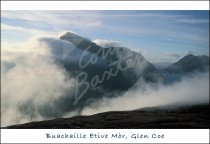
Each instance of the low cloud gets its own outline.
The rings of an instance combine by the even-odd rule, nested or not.
[[[59,115],[63,111],[54,102],[62,98],[67,95],[71,97],[70,93],[73,87],[74,79],[70,78],[70,77],[62,67],[56,64],[54,60],[51,58],[51,54],[49,50],[46,45],[40,45],[40,43],[37,39],[32,42],[29,42],[24,44],[20,44],[15,47],[2,47],[2,53],[3,57],[1,61],[1,84],[2,82],[1,91],[1,122],[2,126],[27,122],[37,120],[41,120],[46,119],[45,115],[50,114],[50,116],[53,116],[53,112]]]
[[[105,98],[97,103],[91,105],[83,109],[82,114],[84,115],[88,115],[109,111],[115,111],[132,110],[146,107],[159,106],[159,105],[182,104],[186,105],[187,104],[208,103],[209,101],[209,74],[207,71],[206,73],[202,73],[196,74],[191,77],[185,77],[182,81],[174,83],[171,85],[162,85],[164,84],[150,85],[145,83],[141,80],[136,84],[135,88],[132,88],[124,94],[118,97],[110,99],[111,98]]]
[[[71,109],[69,105],[71,101],[75,87],[75,79],[60,65],[53,58],[50,48],[62,46],[67,49],[74,48],[72,44],[56,39],[43,38],[36,40],[32,39],[26,43],[10,45],[6,40],[2,46],[1,69],[1,125],[4,126],[28,122],[32,121],[63,117],[70,117],[79,114],[80,110],[75,108]],[[174,83],[170,85],[156,84],[155,85],[147,84],[141,79],[131,88],[123,94],[120,94],[116,92],[111,93],[108,95],[115,95],[115,98],[103,98],[82,109],[81,114],[88,115],[108,111],[116,111],[131,110],[146,107],[179,103],[192,103],[209,102],[209,73],[197,73],[190,77],[183,78],[182,81]],[[114,42],[111,44],[108,46],[114,46]]]

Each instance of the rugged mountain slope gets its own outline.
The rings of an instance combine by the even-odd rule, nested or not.
[[[103,77],[104,72],[112,70],[114,74],[116,71],[116,75],[112,76],[105,80],[103,84],[112,89],[112,88],[116,89],[125,90],[132,86],[138,79],[138,78],[142,76],[144,77],[146,81],[151,82],[156,82],[162,78],[161,73],[150,63],[141,55],[140,54],[123,47],[119,47],[103,48],[90,41],[75,34],[68,32],[59,38],[62,40],[67,41],[75,45],[78,49],[83,50],[83,52],[80,56],[80,60],[81,64],[88,64],[82,68],[79,62],[75,65],[80,66],[78,69],[83,70],[88,73],[89,78],[92,79],[96,74],[100,76],[98,77]],[[68,57],[72,57],[72,53],[69,53]],[[98,68],[93,68],[96,64]],[[86,60],[82,61],[85,56]],[[72,66],[66,67],[67,69]],[[111,88],[110,86],[111,82],[112,84]],[[85,61],[89,61],[89,63],[87,62]],[[126,74],[129,73],[129,75]],[[87,56],[85,55],[88,54]],[[101,70],[98,69],[100,68]]]
[[[56,63],[62,67],[72,79],[75,79],[75,90],[68,93],[52,103],[60,108],[63,113],[60,115],[55,116],[58,117],[62,117],[62,115],[68,112],[76,110],[80,111],[80,109],[89,104],[104,97],[114,97],[119,96],[134,85],[140,78],[145,80],[147,82],[157,82],[162,80],[162,74],[150,63],[140,54],[123,47],[119,47],[103,48],[97,45],[89,40],[82,37],[78,35],[73,33],[67,32],[58,39],[54,39],[50,38],[41,39],[41,41],[47,43],[50,50],[52,54],[52,58],[56,61]],[[48,112],[48,119],[54,116],[56,112]],[[50,111],[51,107],[46,106],[46,109]]]
[[[67,43],[75,47],[69,51],[68,46],[62,47],[64,53],[62,57],[58,60],[70,74],[80,78],[84,81],[84,77],[86,77],[85,81],[86,81],[91,85],[89,91],[88,90],[89,95],[84,97],[88,98],[91,92],[93,98],[96,94],[99,98],[102,93],[96,90],[96,89],[100,88],[99,87],[107,92],[112,91],[123,91],[128,89],[135,84],[135,83],[141,76],[148,82],[156,82],[162,80],[162,76],[160,72],[140,54],[123,47],[119,47],[103,48],[90,41],[75,34],[68,32],[60,37],[61,41]]]

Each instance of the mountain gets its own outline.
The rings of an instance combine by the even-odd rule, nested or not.
[[[144,88],[143,84],[138,82],[142,80],[148,83],[157,83],[162,81],[173,82],[181,77],[180,75],[197,70],[204,70],[206,65],[208,65],[208,57],[204,56],[196,56],[190,55],[186,56],[174,64],[171,65],[162,72],[156,68],[153,64],[146,60],[141,54],[124,47],[114,47],[104,48],[99,46],[93,42],[76,34],[68,32],[59,37],[61,39],[44,38],[40,40],[47,43],[54,59],[58,65],[62,67],[66,72],[75,82],[75,88],[71,91],[60,98],[53,102],[54,107],[59,108],[59,113],[51,110],[51,105],[40,108],[46,110],[40,114],[48,119],[57,117],[58,118],[72,111],[78,111],[78,115],[83,108],[105,97],[116,97],[122,95],[129,89],[137,85],[143,88]]]
[[[200,56],[188,55],[163,70],[157,68],[140,54],[125,47],[114,47],[104,48],[99,46],[93,42],[76,34],[69,32],[67,32],[58,39],[50,38],[41,38],[40,41],[45,43],[51,52],[50,56],[57,65],[60,70],[70,79],[74,86],[56,99],[50,100],[50,102],[39,106],[38,109],[34,109],[30,102],[21,103],[21,106],[18,107],[25,115],[30,117],[31,121],[36,117],[35,112],[37,112],[42,119],[55,119],[39,122],[34,122],[26,124],[13,126],[6,128],[209,128],[209,118],[208,120],[209,105],[185,106],[176,109],[157,107],[131,111],[113,112],[108,112],[89,116],[78,116],[71,118],[62,118],[70,114],[71,112],[76,115],[80,115],[84,107],[89,106],[97,108],[97,103],[105,99],[103,97],[119,97],[129,90],[131,88],[138,88],[138,92],[144,89],[144,83],[140,83],[141,80],[146,83],[150,83],[152,87],[156,88],[162,81],[173,82],[181,77],[197,71],[202,72],[209,70],[209,57],[205,56]],[[4,72],[16,65],[3,62],[3,65],[8,66],[2,71]],[[161,92],[157,91],[157,96],[162,94]]]
[[[112,129],[116,128],[121,129],[146,129],[150,128],[154,129],[158,128],[159,129],[201,129],[209,129],[209,104],[199,104],[197,105],[192,105],[186,106],[182,105],[180,106],[174,105],[154,107],[141,109],[132,111],[106,112],[88,116],[77,116],[70,118],[58,118],[58,119],[42,121],[10,126],[3,128],[14,129],[72,129]]]
[[[87,81],[90,82],[95,78],[104,81],[94,87],[100,87],[109,91],[116,90],[121,90],[119,91],[127,90],[136,83],[141,76],[148,82],[156,82],[162,79],[161,73],[150,63],[140,54],[123,47],[117,47],[103,48],[97,45],[93,42],[75,34],[67,32],[59,38],[64,41],[69,42],[74,45],[75,45],[76,49],[74,50],[66,56],[67,58],[76,56],[77,54],[78,58],[76,62],[74,58],[74,63],[71,62],[65,59],[61,62],[66,64],[63,66],[71,73],[77,75],[82,72],[88,73]],[[94,77],[97,76],[98,78]]]
[[[185,56],[173,64],[162,70],[162,73],[164,77],[164,82],[165,84],[169,84],[177,81],[181,81],[181,79],[185,76],[194,76],[192,75],[196,72],[205,72],[209,71],[209,57],[204,55],[202,56],[195,56],[191,54]]]
[[[76,47],[82,50],[87,50],[85,49],[89,48],[88,51],[94,53],[96,53],[101,49],[103,48],[99,46],[89,40],[78,35],[70,32],[66,32],[64,35],[60,36],[60,39],[66,41],[70,42],[76,46],[78,46]]]
[[[209,69],[209,57],[204,55],[202,56],[195,56],[191,54],[187,55],[182,58],[178,61],[164,70],[167,72],[172,73],[183,73],[187,74],[188,73],[197,71],[200,72],[205,71]]]
[[[139,79],[143,79],[145,81],[149,83],[155,83],[163,80],[162,73],[158,70],[140,54],[129,49],[124,47],[117,47],[103,48],[91,41],[76,34],[68,32],[59,37],[60,39],[45,38],[41,39],[42,42],[46,42],[52,54],[53,59],[55,60],[57,64],[63,68],[71,78],[75,79],[75,89],[54,102],[52,103],[64,113],[60,114],[56,113],[57,117],[63,117],[61,116],[67,112],[75,110],[81,109],[86,106],[93,102],[101,99],[104,97],[115,97],[121,95],[134,85]],[[47,112],[47,114],[45,113],[42,115],[48,115],[47,119],[55,115],[55,112]],[[50,110],[50,106],[45,108]]]
[[[122,47],[117,47],[103,48],[90,41],[75,34],[68,32],[66,33],[60,37],[60,39],[71,43],[75,45],[78,49],[83,50],[84,55],[84,51],[88,53],[87,54],[86,58],[91,57],[93,57],[93,59],[88,59],[90,60],[96,59],[96,61],[92,66],[91,63],[84,68],[84,70],[89,72],[90,78],[92,74],[93,75],[95,76],[96,74],[103,75],[103,72],[107,70],[113,69],[113,70],[117,69],[119,70],[116,76],[110,78],[113,83],[112,87],[122,89],[127,89],[131,86],[137,81],[139,77],[143,76],[145,80],[152,82],[156,82],[162,78],[161,73],[150,63],[140,54],[130,50],[130,49]],[[101,62],[96,66],[102,68],[102,72],[91,74],[93,70],[98,71],[95,69],[91,70],[91,72],[88,71],[88,67],[94,66],[97,62]],[[72,57],[71,53],[68,57]],[[81,53],[80,58],[83,57]],[[128,77],[127,73],[129,72],[129,77]],[[111,85],[110,84],[109,82],[107,86]],[[79,65],[79,63],[76,64]],[[120,78],[118,77],[121,76]]]

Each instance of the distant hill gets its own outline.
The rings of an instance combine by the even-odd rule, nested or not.
[[[178,81],[180,81],[183,77],[188,76],[193,76],[194,73],[199,72],[208,72],[209,70],[209,57],[204,55],[202,56],[195,56],[191,54],[185,56],[173,64],[172,64],[166,68],[162,69],[162,74],[164,77],[164,82],[165,84],[169,84]]]
[[[181,74],[186,74],[190,72],[196,72],[194,71],[202,72],[208,70],[209,70],[209,57],[204,55],[202,56],[195,56],[191,54],[187,55],[182,58],[178,61],[167,68],[166,67],[165,72]]]

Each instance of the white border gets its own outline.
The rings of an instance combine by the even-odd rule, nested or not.
[[[4,10],[209,10],[209,1],[1,1],[1,9]]]
[[[209,1],[50,1],[1,1],[1,10],[209,10]],[[48,129],[42,130],[10,130],[2,129],[1,134],[2,142],[5,143],[51,143],[64,143],[69,142],[69,139],[46,139],[45,137],[46,133],[59,133],[68,132],[66,133],[77,132],[87,133],[93,132],[97,133],[98,132],[108,133],[113,132],[119,133],[120,132],[128,133],[135,132],[141,132],[146,134],[157,133],[163,133],[167,136],[166,139],[160,140],[157,142],[162,143],[170,142],[173,143],[209,143],[209,129],[201,130],[147,130],[143,129],[139,130],[138,129],[134,130],[130,129],[131,130],[122,130],[118,129],[112,130],[108,129],[104,130],[103,129],[99,130],[47,130]],[[131,138],[127,141],[108,139],[109,140],[99,139],[88,139],[84,140],[80,139],[76,139],[70,142],[98,143],[107,142],[111,143],[118,142],[123,143],[128,142],[132,142]],[[158,140],[150,139],[141,140],[142,143],[156,143]],[[133,143],[140,142],[138,141],[133,141]]]
[[[63,129],[65,130],[57,129],[20,129],[2,129],[1,142],[4,143],[193,143],[209,143],[209,129],[153,129],[155,130],[149,129],[128,129],[130,130],[122,129]],[[82,135],[80,136],[86,135],[86,138],[61,138],[61,136],[66,134],[69,135],[69,134]],[[111,134],[118,134],[118,136],[125,135],[125,138],[113,138]],[[60,136],[60,138],[47,138],[47,134],[58,136]],[[101,135],[99,137],[89,138],[92,133]],[[140,134],[150,136],[147,138],[140,138]],[[132,134],[138,135],[138,139],[131,138]],[[108,138],[102,138],[101,136],[105,134],[108,134]]]

